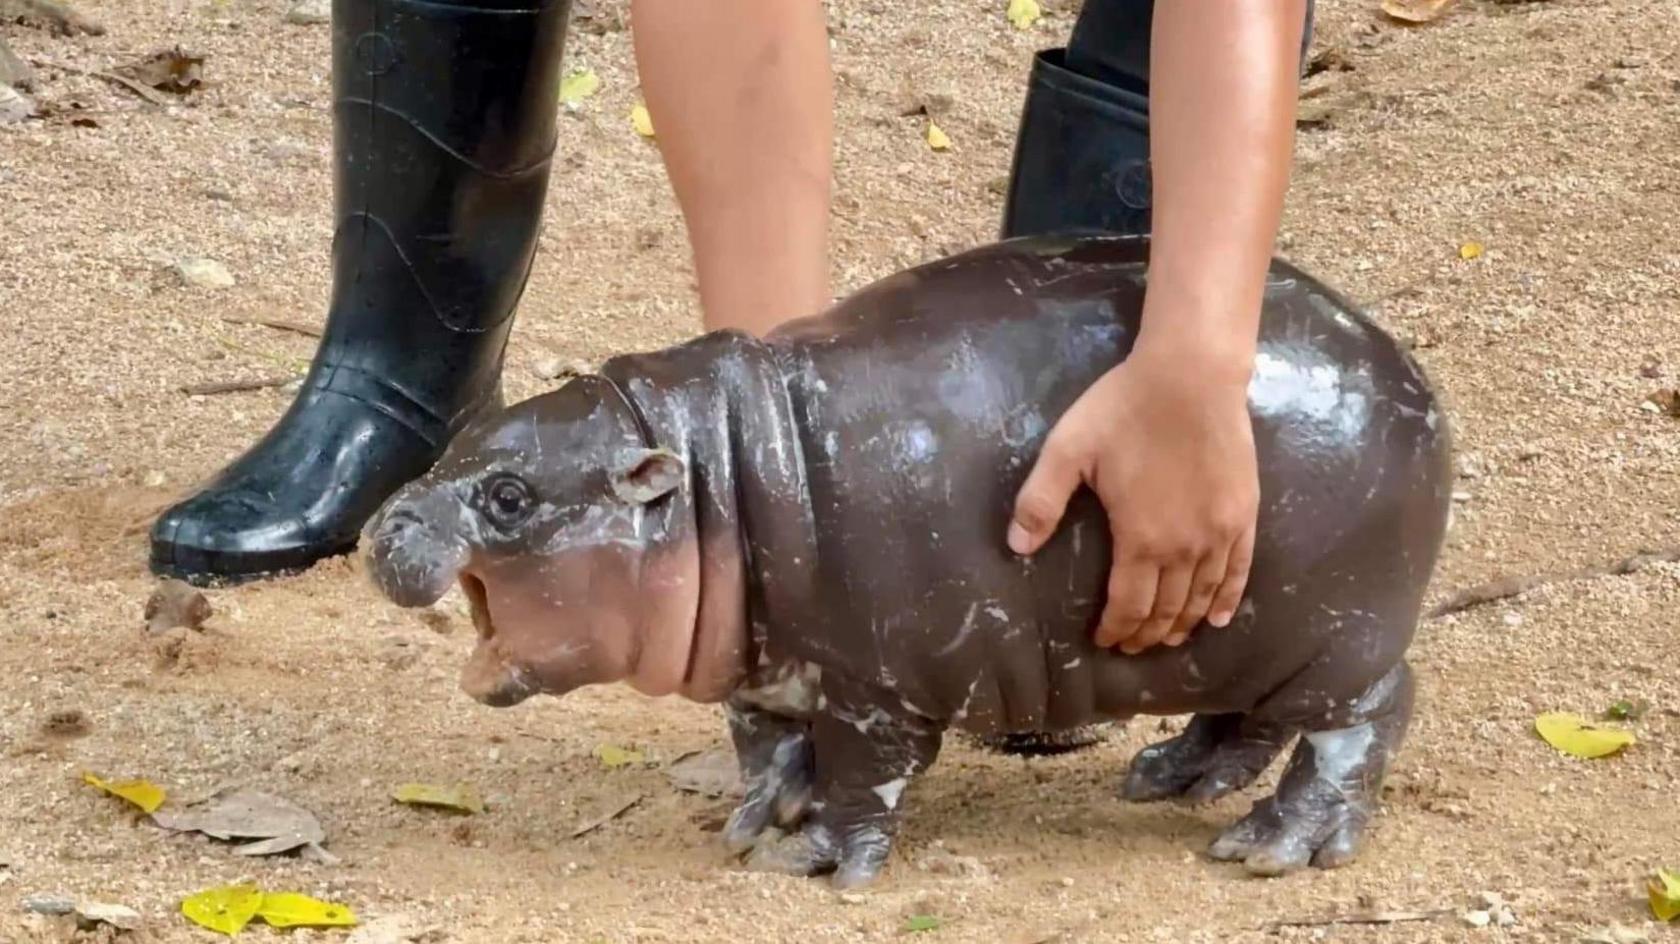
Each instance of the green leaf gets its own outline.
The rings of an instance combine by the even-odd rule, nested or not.
[[[909,933],[920,933],[934,930],[939,928],[943,922],[940,917],[933,915],[915,915],[908,918],[903,929]]]
[[[639,751],[609,744],[605,744],[596,748],[595,753],[603,766],[612,769],[644,762],[644,755]]]
[[[1648,882],[1649,902],[1652,913],[1660,921],[1669,922],[1680,916],[1680,870],[1659,869],[1656,877]]]

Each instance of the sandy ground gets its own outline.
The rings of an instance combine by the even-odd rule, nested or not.
[[[17,910],[22,895],[49,892],[132,905],[147,919],[135,941],[205,940],[175,910],[187,893],[240,879],[332,898],[441,942],[869,941],[898,937],[909,915],[938,915],[940,941],[1563,941],[1614,922],[1671,941],[1643,909],[1643,876],[1680,857],[1680,664],[1675,657],[1680,566],[1549,584],[1523,598],[1428,623],[1414,648],[1424,702],[1360,863],[1266,882],[1205,859],[1201,850],[1258,792],[1199,810],[1121,804],[1113,791],[1130,753],[1182,719],[1141,719],[1109,746],[1030,763],[953,744],[918,789],[888,876],[864,897],[840,901],[820,883],[744,873],[724,858],[715,833],[728,803],[672,791],[657,764],[721,741],[713,712],[611,689],[502,712],[472,705],[453,685],[471,630],[449,601],[430,622],[384,604],[342,560],[293,579],[210,594],[216,613],[202,634],[158,642],[141,629],[148,515],[255,439],[286,405],[283,390],[188,398],[179,385],[280,373],[309,358],[309,338],[223,321],[229,316],[319,321],[327,291],[330,210],[328,29],[287,25],[275,0],[113,0],[86,8],[110,28],[104,37],[64,38],[3,26],[22,55],[103,69],[178,42],[206,57],[204,89],[161,109],[97,79],[42,70],[53,118],[0,128],[0,618],[0,941],[62,940],[67,926]],[[1368,0],[1328,0],[1317,41],[1354,67],[1308,81],[1324,121],[1303,133],[1282,251],[1359,298],[1417,350],[1451,402],[1462,453],[1461,500],[1435,594],[1503,575],[1550,573],[1680,542],[1680,421],[1642,407],[1645,397],[1680,380],[1680,9],[1670,0],[1559,0],[1513,5],[1463,0],[1444,21],[1415,31],[1383,22]],[[1030,52],[1066,35],[1072,0],[1027,34],[1007,27],[1003,0],[847,1],[832,4],[840,113],[836,272],[839,291],[993,236]],[[580,113],[567,115],[539,260],[513,341],[508,383],[515,398],[541,390],[533,365],[668,343],[691,334],[697,319],[684,237],[656,155],[625,118],[636,96],[628,33],[577,31],[571,61],[596,68],[605,85]],[[286,795],[319,813],[341,864],[241,859],[211,840],[167,836],[77,781],[82,770],[155,779],[183,799],[235,782]],[[1597,763],[1564,759],[1531,734],[1538,710],[1597,713],[1620,697],[1649,701],[1634,748]],[[393,805],[389,789],[406,780],[475,783],[494,806],[466,820]],[[1409,924],[1258,930],[1267,922],[1371,909],[1449,909],[1437,919]],[[907,92],[949,96],[949,153],[927,149],[919,119],[899,116]],[[220,260],[238,282],[222,291],[181,287],[168,267],[185,256]],[[1505,896],[1517,923],[1475,930],[1459,916],[1484,891]],[[600,744],[642,749],[649,763],[605,770],[593,753]],[[640,805],[581,839],[572,829],[638,793]],[[292,941],[338,940],[343,932],[297,931]]]

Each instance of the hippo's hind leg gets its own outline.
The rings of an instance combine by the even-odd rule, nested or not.
[[[1209,803],[1253,783],[1271,764],[1295,734],[1291,727],[1266,723],[1246,714],[1196,714],[1180,735],[1142,749],[1132,761],[1122,792],[1127,801],[1144,802],[1179,797],[1193,803]]]
[[[1209,850],[1214,859],[1243,862],[1250,873],[1275,876],[1311,865],[1328,869],[1354,860],[1362,834],[1378,800],[1390,759],[1405,736],[1412,713],[1414,682],[1410,667],[1402,661],[1354,702],[1351,712],[1330,712],[1335,727],[1303,724],[1303,733],[1274,795],[1256,804],[1249,814],[1219,836]]]

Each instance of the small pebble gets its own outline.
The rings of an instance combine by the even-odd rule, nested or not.
[[[157,488],[166,484],[168,480],[166,475],[161,471],[154,470],[154,471],[147,473],[143,480],[143,484],[149,488]]]
[[[186,285],[202,288],[213,289],[229,288],[235,285],[235,279],[223,264],[214,260],[194,257],[181,260],[175,264],[174,271]]]
[[[1524,618],[1522,614],[1514,611],[1507,611],[1503,616],[1503,621],[1506,626],[1511,627],[1516,627],[1523,624]]]
[[[285,22],[295,25],[317,25],[329,23],[331,18],[331,0],[299,0],[285,14]]]
[[[1479,910],[1466,911],[1462,916],[1465,923],[1471,927],[1482,928],[1487,927],[1492,921],[1491,915],[1487,911]]]
[[[1061,886],[1065,888],[1070,888],[1074,886],[1075,882],[1071,877],[1062,877],[1059,881]]]
[[[75,911],[75,902],[66,896],[47,893],[37,893],[25,897],[22,901],[22,909],[28,912],[38,914],[56,916],[68,915]]]

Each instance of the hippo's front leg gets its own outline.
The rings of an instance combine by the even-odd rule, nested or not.
[[[745,788],[744,798],[731,815],[723,833],[729,850],[741,854],[756,845],[766,828],[773,825],[789,830],[800,823],[810,803],[812,778],[810,723],[807,719],[778,714],[733,698],[724,705]]]
[[[823,687],[827,705],[814,716],[811,732],[814,762],[812,813],[801,831],[776,844],[761,844],[747,861],[751,868],[801,875],[814,875],[833,870],[835,887],[848,888],[865,884],[876,878],[886,863],[900,819],[900,801],[912,778],[932,765],[940,749],[944,725],[908,710],[892,692],[825,677]]]

